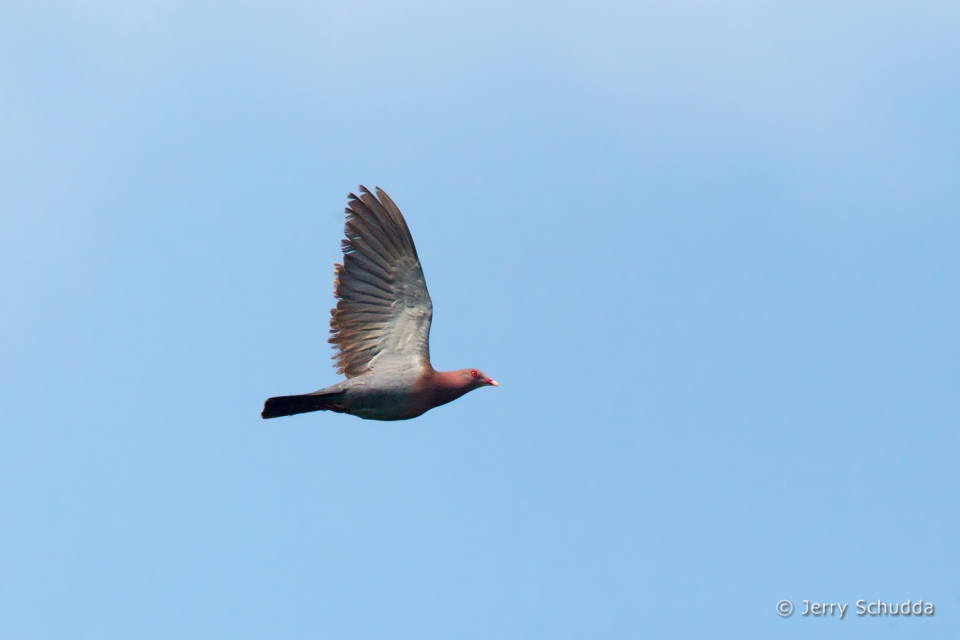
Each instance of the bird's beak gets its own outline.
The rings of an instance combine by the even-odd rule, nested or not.
[[[487,381],[489,385],[497,387],[499,386],[497,382],[495,380],[489,379]]]

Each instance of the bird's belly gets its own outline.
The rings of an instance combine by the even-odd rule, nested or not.
[[[348,392],[345,404],[345,412],[364,419],[387,421],[403,420],[413,418],[423,414],[429,407],[422,403],[417,394],[398,392],[393,390],[383,389],[360,388]]]

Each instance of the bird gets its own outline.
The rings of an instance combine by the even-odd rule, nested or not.
[[[341,382],[308,394],[273,397],[266,400],[261,415],[265,419],[318,411],[344,413],[368,420],[392,421],[416,418],[431,409],[448,403],[475,389],[500,385],[477,368],[438,372],[430,365],[429,336],[432,321],[433,307],[415,245],[406,222],[398,207],[382,189],[375,187],[376,196],[360,184],[360,195],[348,194],[344,238],[341,242],[344,262],[334,264],[334,297],[338,300],[331,312],[329,342],[335,346],[335,370],[346,377]]]

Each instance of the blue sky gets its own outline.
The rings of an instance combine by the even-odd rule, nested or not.
[[[893,638],[955,638],[960,630],[960,436],[958,430],[960,279],[960,7],[949,3],[277,3],[119,2],[3,3],[0,16],[0,395],[4,410],[0,470],[0,636],[7,638]],[[346,194],[361,183],[385,188],[408,217],[435,306],[431,351],[436,368],[479,367],[500,382],[411,422],[384,424],[324,413],[264,422],[258,412],[267,396],[311,391],[336,382],[325,337]],[[934,618],[803,618],[802,602],[906,601],[934,602]],[[774,613],[785,597],[799,608],[789,620]]]

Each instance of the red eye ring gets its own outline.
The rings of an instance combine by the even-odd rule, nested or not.
[[[478,375],[478,371],[475,370],[471,370],[470,374],[473,378],[477,378],[479,374]]]

